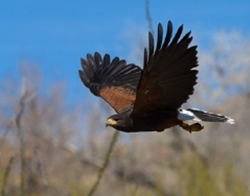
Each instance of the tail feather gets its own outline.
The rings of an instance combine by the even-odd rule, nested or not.
[[[191,109],[181,110],[180,111],[178,117],[179,119],[184,120],[204,121],[209,122],[222,122],[231,124],[235,124],[234,118],[233,120],[232,118],[219,114],[217,114],[213,113],[198,109],[194,108],[189,108]]]

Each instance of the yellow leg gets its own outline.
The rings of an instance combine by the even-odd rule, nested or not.
[[[178,126],[180,126],[185,130],[191,132],[189,133],[194,132],[202,131],[201,130],[205,127],[201,125],[202,124],[196,123],[189,125],[183,122],[181,122],[183,123]]]

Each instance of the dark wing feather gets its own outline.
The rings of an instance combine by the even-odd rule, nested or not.
[[[152,49],[154,45],[153,35],[149,34],[149,54],[145,48],[144,55],[144,69],[138,86],[134,108],[132,115],[141,115],[160,109],[168,109],[173,110],[178,108],[188,100],[189,96],[193,93],[197,78],[198,71],[192,69],[198,66],[196,46],[188,47],[192,39],[189,31],[180,41],[180,37],[184,26],[180,26],[171,42],[170,42],[172,35],[172,24],[169,20],[166,36],[163,45],[162,42],[163,32],[161,23],[158,26],[158,38],[155,53]]]
[[[79,75],[81,80],[87,88],[88,87],[93,94],[101,97],[105,100],[115,109],[117,113],[134,103],[135,99],[137,86],[141,75],[141,68],[133,64],[126,64],[126,61],[120,60],[117,56],[110,63],[110,57],[107,53],[103,59],[100,54],[96,52],[93,56],[89,54],[87,56],[87,60],[81,59],[82,70],[79,70]]]

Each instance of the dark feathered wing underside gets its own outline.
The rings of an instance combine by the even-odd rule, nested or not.
[[[163,29],[160,23],[158,27],[158,38],[156,46],[156,50],[154,50],[154,40],[152,34],[149,32],[149,49],[144,51],[144,67],[137,91],[133,114],[136,115],[142,115],[148,112],[160,109],[177,109],[184,103],[185,103],[194,90],[194,86],[196,83],[197,76],[198,71],[192,69],[198,66],[196,46],[188,47],[192,39],[189,31],[181,40],[180,37],[183,29],[182,25],[178,30],[171,42],[172,34],[172,24],[169,20],[166,36],[164,41],[162,44],[163,38]]]
[[[115,109],[117,113],[134,103],[135,99],[137,86],[141,75],[141,69],[137,66],[133,64],[126,64],[126,61],[120,60],[117,56],[110,62],[110,56],[107,54],[102,58],[100,54],[96,52],[92,57],[89,53],[86,60],[81,59],[81,63],[83,70],[79,70],[79,75],[82,81],[86,87],[88,87],[93,94],[101,97],[105,100]]]

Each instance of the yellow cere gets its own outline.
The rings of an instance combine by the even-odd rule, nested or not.
[[[112,119],[109,119],[107,120],[110,125],[116,125],[117,121],[116,121]]]

